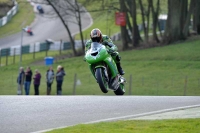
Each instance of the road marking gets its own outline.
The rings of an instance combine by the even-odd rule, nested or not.
[[[120,120],[132,118],[136,118],[138,117],[150,115],[163,113],[168,112],[181,110],[185,109],[194,108],[200,107],[200,103],[199,105],[196,105],[186,106],[174,108],[166,109],[155,111],[144,113],[134,115],[130,115],[118,117],[111,118],[98,120],[89,122],[82,123],[78,123],[81,124],[91,124],[96,123],[109,121]],[[52,131],[52,130],[64,128],[71,127],[77,125],[79,124],[75,124],[76,125],[62,126],[64,127],[53,128],[45,130],[44,130],[33,132],[30,133],[43,133],[48,131]]]
[[[82,123],[85,124],[89,124],[108,121],[120,120],[124,119],[135,118],[143,116],[158,114],[168,112],[177,111],[179,110],[193,108],[200,107],[200,105],[192,105],[190,106],[178,107],[176,108],[166,109],[155,111],[144,113],[133,115],[131,115],[119,117],[104,119],[90,122]]]

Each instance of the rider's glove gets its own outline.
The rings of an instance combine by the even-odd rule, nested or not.
[[[107,41],[103,41],[102,44],[104,45],[108,45],[108,42]]]
[[[107,49],[108,53],[111,53],[116,52],[111,48],[109,48]]]

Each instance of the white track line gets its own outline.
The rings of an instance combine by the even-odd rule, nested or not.
[[[199,105],[195,105],[187,106],[180,107],[168,109],[159,110],[157,111],[153,111],[151,112],[138,114],[134,115],[130,115],[119,117],[110,118],[106,119],[96,120],[98,121],[94,121],[82,123],[79,124],[90,124],[109,121],[119,120],[131,118],[136,118],[138,117],[150,115],[163,113],[168,112],[176,111],[186,109],[200,107],[200,103]],[[30,133],[43,133],[49,131],[51,131],[57,129],[65,128],[73,126],[76,126],[74,125],[68,125],[70,126],[66,126],[55,128],[44,130],[33,132]]]

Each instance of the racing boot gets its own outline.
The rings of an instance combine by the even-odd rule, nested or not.
[[[118,71],[120,75],[124,75],[125,73],[122,68],[120,62],[118,63],[116,63]]]

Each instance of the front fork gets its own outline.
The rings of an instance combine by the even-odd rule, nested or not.
[[[99,67],[103,68],[104,75],[107,82],[109,82],[109,78],[108,74],[107,69],[106,67],[102,65],[97,66],[93,67],[90,63],[89,67],[91,72],[95,79],[96,79],[95,72],[96,67],[97,68],[101,68]]]

